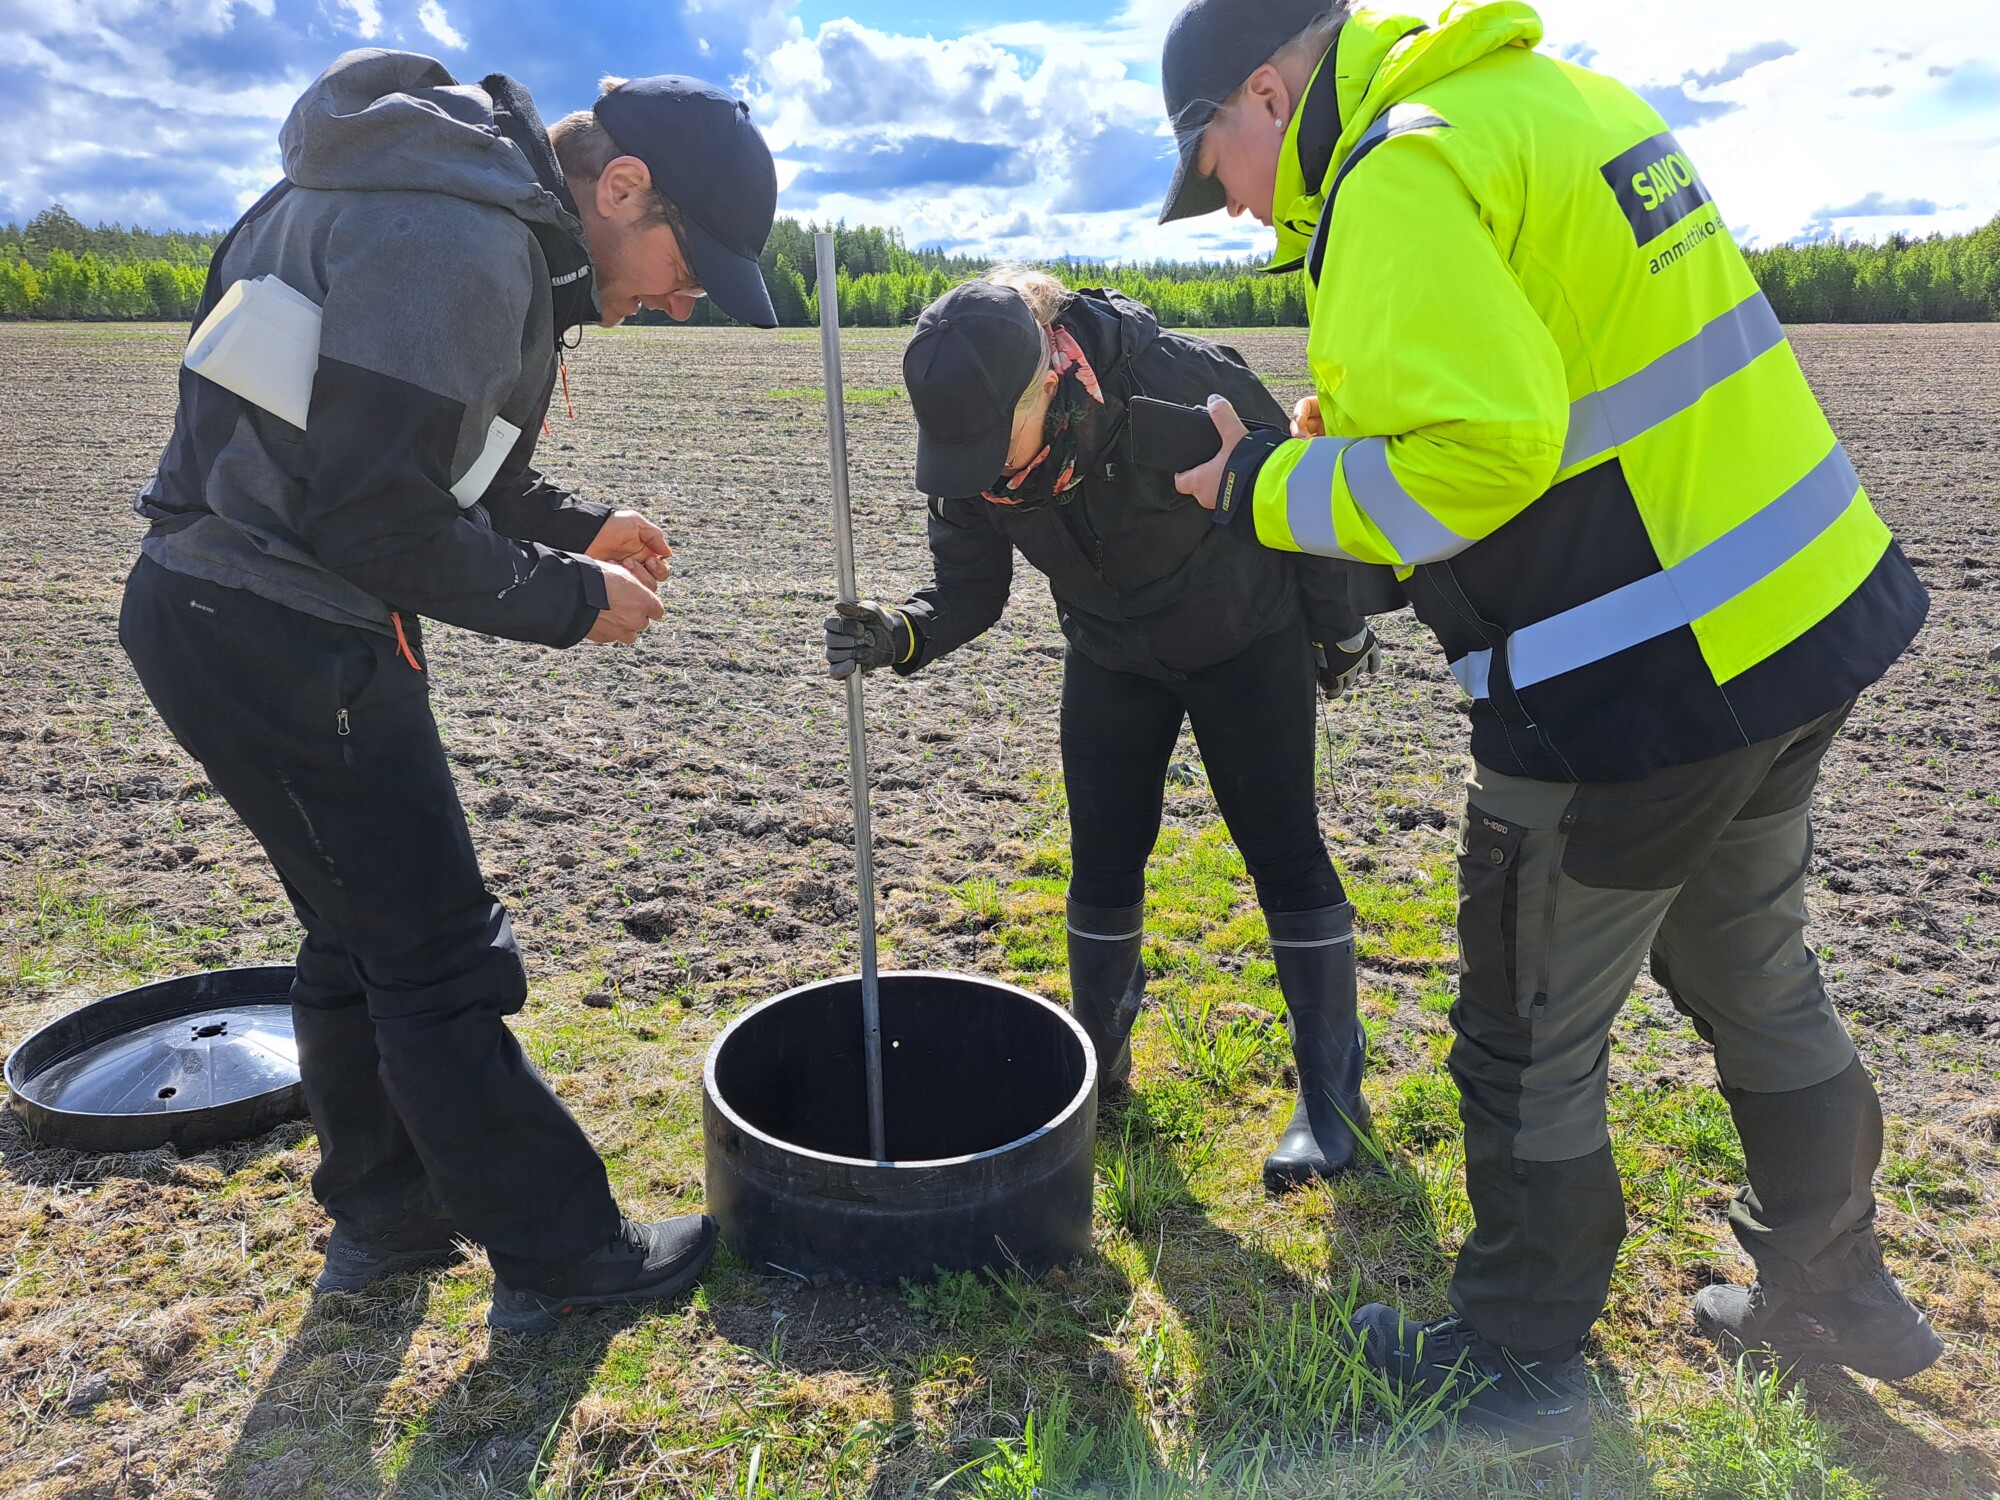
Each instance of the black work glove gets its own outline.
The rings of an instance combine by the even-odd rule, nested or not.
[[[1328,700],[1337,700],[1356,688],[1364,675],[1372,675],[1379,666],[1379,645],[1371,629],[1365,627],[1358,635],[1329,647],[1314,643],[1317,665],[1315,674]]]
[[[899,665],[910,661],[916,653],[916,638],[909,621],[901,610],[865,600],[835,603],[836,612],[825,619],[825,651],[830,676],[842,680],[858,669],[865,673],[883,665]]]

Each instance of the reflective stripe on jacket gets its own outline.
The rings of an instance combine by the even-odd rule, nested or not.
[[[1394,566],[1473,702],[1473,754],[1492,768],[1557,781],[1619,780],[1720,754],[1805,724],[1874,681],[1912,639],[1928,607],[1923,591],[1871,504],[1698,173],[1653,108],[1617,82],[1535,52],[1541,22],[1519,0],[1459,1],[1431,28],[1411,16],[1359,10],[1345,23],[1288,128],[1278,183],[1279,262],[1301,262],[1312,282],[1309,357],[1328,437],[1280,443],[1256,472],[1252,516],[1265,545]]]

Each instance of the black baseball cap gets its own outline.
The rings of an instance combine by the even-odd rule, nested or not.
[[[625,81],[599,99],[593,112],[621,149],[645,162],[656,188],[680,210],[685,229],[682,246],[705,293],[730,318],[758,327],[775,327],[777,320],[757,262],[775,218],[777,191],[775,168],[769,148],[749,116],[749,104],[697,79],[676,74]]]
[[[903,359],[905,383],[918,427],[915,481],[920,491],[945,498],[967,498],[988,490],[1000,479],[1010,444],[1015,406],[1046,361],[1044,337],[1025,298],[1015,290],[984,280],[969,280],[923,310]]]
[[[1176,137],[1179,159],[1159,217],[1160,224],[1213,212],[1226,206],[1226,195],[1219,181],[1199,174],[1194,166],[1203,134],[1218,109],[1251,75],[1315,19],[1338,8],[1331,0],[1189,0],[1171,23],[1162,56],[1162,83],[1166,112]]]

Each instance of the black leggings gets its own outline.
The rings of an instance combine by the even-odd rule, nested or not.
[[[1144,895],[1144,869],[1159,834],[1166,768],[1185,717],[1192,724],[1216,802],[1256,884],[1260,905],[1268,912],[1297,912],[1338,904],[1346,898],[1320,834],[1313,782],[1316,685],[1312,650],[1302,622],[1295,622],[1231,658],[1171,683],[1102,668],[1072,648],[1067,657],[1061,709],[1061,744],[1071,823],[1072,857],[1071,900],[1111,909],[1137,904]]]

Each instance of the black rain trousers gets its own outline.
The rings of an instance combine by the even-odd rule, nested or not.
[[[301,1073],[322,1150],[313,1192],[344,1231],[374,1245],[413,1249],[451,1231],[484,1245],[499,1280],[519,1286],[558,1272],[608,1240],[620,1221],[602,1163],[574,1119],[532,1067],[504,1020],[526,1002],[526,974],[504,906],[486,889],[429,705],[428,677],[404,661],[393,638],[319,619],[240,590],[181,575],[142,557],[127,583],[119,637],[160,717],[269,855],[305,931],[292,1000],[299,1035]]]

